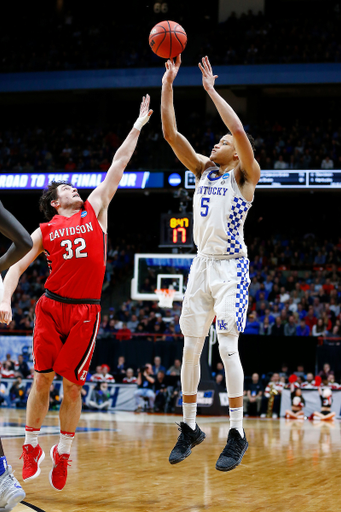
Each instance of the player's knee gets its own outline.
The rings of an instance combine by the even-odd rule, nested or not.
[[[184,342],[183,357],[183,362],[182,360],[183,365],[190,364],[198,364],[201,354],[204,341],[205,338],[189,337],[185,336]]]
[[[218,333],[219,348],[219,352],[222,359],[224,363],[232,359],[239,358],[238,347],[238,336],[227,334]]]
[[[64,394],[64,398],[72,402],[76,402],[79,400],[81,393],[82,386],[72,383],[67,384],[66,386],[64,382],[63,386]]]
[[[40,373],[36,372],[35,374],[34,381],[34,387],[36,392],[40,394],[43,393],[49,393],[51,383],[54,377],[54,374],[50,373]]]

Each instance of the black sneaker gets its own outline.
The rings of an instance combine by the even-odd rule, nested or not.
[[[233,469],[239,465],[248,447],[248,443],[245,436],[245,431],[243,439],[236,428],[230,429],[226,445],[219,457],[216,464],[216,469],[220,471],[229,471]]]
[[[191,448],[203,442],[206,436],[204,432],[203,432],[196,423],[196,429],[194,430],[185,423],[180,421],[179,429],[177,429],[181,432],[178,438],[177,442],[175,446],[171,452],[169,459],[170,464],[175,464],[181,462],[191,454]]]

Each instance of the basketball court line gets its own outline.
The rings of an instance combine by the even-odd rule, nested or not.
[[[38,512],[45,512],[44,510],[36,506],[25,501],[21,501],[20,504],[24,505],[29,508],[30,508],[35,511]]]
[[[3,439],[16,438],[24,437],[25,424],[21,424],[8,422],[0,423],[1,429],[1,436]],[[76,431],[77,434],[93,432],[101,432],[105,431],[114,432],[120,432],[120,429],[111,428],[89,427],[78,427]],[[39,436],[60,435],[60,430],[59,426],[43,426],[39,435]]]

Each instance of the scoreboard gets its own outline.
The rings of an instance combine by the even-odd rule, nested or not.
[[[193,213],[183,213],[185,214],[177,213],[168,213],[166,214],[161,214],[160,239],[160,248],[165,247],[182,247],[193,248]]]

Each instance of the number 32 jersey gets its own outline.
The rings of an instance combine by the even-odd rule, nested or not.
[[[196,186],[193,202],[194,224],[194,241],[198,249],[198,255],[206,257],[217,257],[236,258],[247,257],[247,248],[244,241],[244,225],[246,217],[252,203],[244,199],[240,191],[234,175],[234,170],[217,177],[218,168],[212,167],[204,171]]]
[[[89,201],[85,201],[81,210],[69,218],[57,214],[47,223],[40,224],[43,241],[43,245],[50,271],[44,287],[54,293],[66,298],[77,299],[100,299],[106,264],[106,235],[102,229],[92,206]]]

